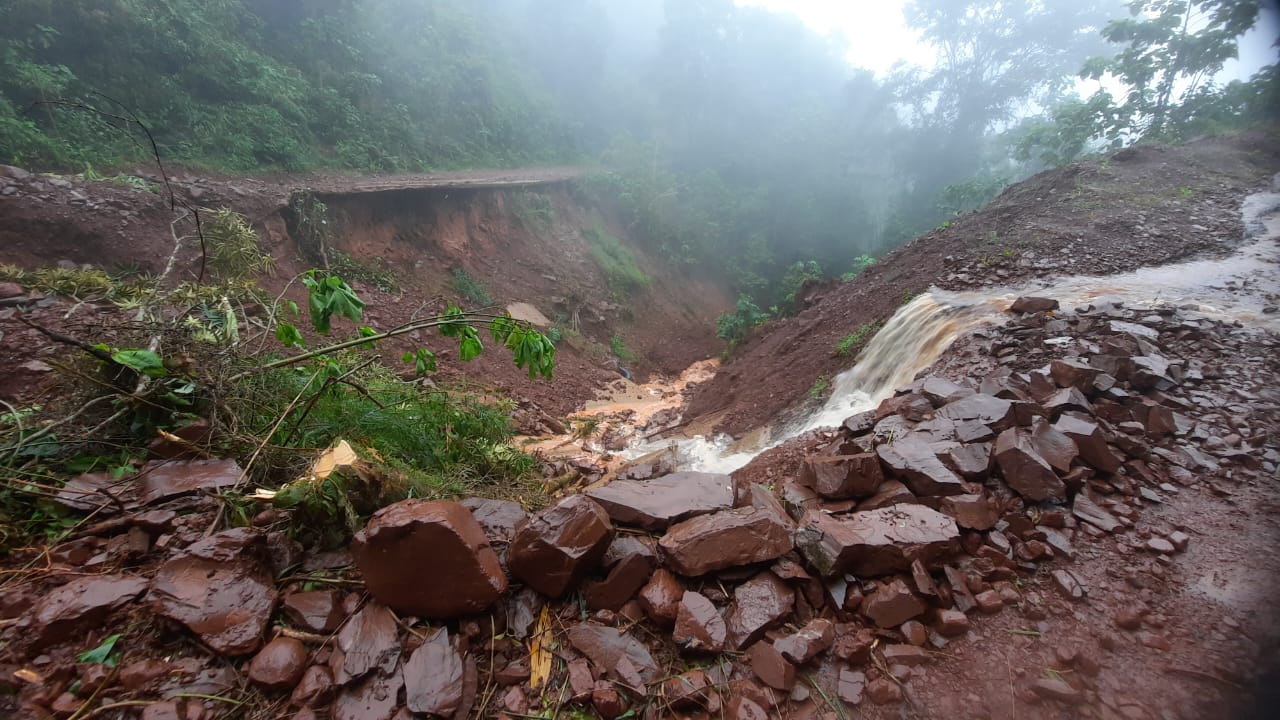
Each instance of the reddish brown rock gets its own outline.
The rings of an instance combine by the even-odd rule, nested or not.
[[[237,528],[224,531],[195,543],[160,567],[151,583],[148,601],[159,614],[186,625],[209,647],[225,655],[245,655],[257,650],[276,603],[276,592],[267,552],[266,536],[259,531],[247,528]]]
[[[328,634],[336,630],[345,616],[342,609],[340,594],[335,590],[291,593],[282,600],[283,609],[292,622],[305,630],[316,633]]]
[[[569,683],[572,694],[571,699],[576,702],[581,702],[589,698],[594,686],[595,678],[591,672],[590,663],[584,658],[578,658],[569,662],[567,667]]]
[[[873,592],[865,597],[861,605],[861,611],[880,627],[885,628],[895,627],[923,614],[927,609],[926,603],[910,591],[906,583],[897,577],[890,581],[881,585]]]
[[[904,484],[895,480],[888,480],[880,486],[875,495],[859,503],[857,507],[858,511],[869,511],[900,504],[916,504],[920,501]],[[813,507],[818,507],[817,503]]]
[[[375,668],[384,674],[389,674],[397,665],[400,654],[397,623],[388,608],[375,602],[370,602],[344,624],[336,639],[337,648],[342,652],[342,663],[335,666],[335,681],[341,686],[353,679],[363,677]]]
[[[372,596],[399,613],[425,618],[449,618],[478,613],[490,607],[506,589],[506,578],[482,528],[466,508],[456,502],[409,499],[380,509],[354,538],[352,554]]]
[[[927,628],[920,622],[913,619],[902,624],[900,631],[905,639],[910,645],[917,646],[922,646],[927,642],[928,638]]]
[[[38,649],[62,641],[87,628],[100,625],[112,611],[129,603],[147,588],[147,580],[125,575],[100,575],[76,578],[40,597],[32,608],[32,624],[30,632]]]
[[[540,593],[552,597],[559,597],[577,585],[582,578],[599,564],[612,539],[612,528],[608,515],[601,506],[585,496],[573,495],[538,513],[517,529],[508,551],[508,565],[512,574]]]
[[[750,698],[739,695],[731,695],[726,701],[724,707],[724,720],[769,720],[769,715],[761,704]]]
[[[718,653],[726,648],[727,630],[726,624],[719,611],[712,602],[700,593],[687,591],[679,604],[673,639],[683,649],[699,652]]]
[[[1049,463],[1036,452],[1026,431],[1016,428],[1011,428],[998,435],[994,449],[994,457],[1008,486],[1024,498],[1038,502],[1048,500],[1066,500],[1066,488]]]
[[[527,715],[530,709],[530,702],[523,688],[519,686],[509,686],[503,697],[503,707],[508,711],[517,715]]]
[[[794,607],[794,592],[773,573],[765,571],[734,588],[734,604],[726,620],[729,647],[740,650],[760,639],[766,630],[774,626],[791,613]]]
[[[1072,514],[1078,519],[1106,532],[1115,532],[1120,526],[1120,522],[1109,512],[1104,509],[1091,499],[1086,491],[1076,494],[1072,504]]]
[[[704,671],[694,669],[671,678],[663,683],[663,695],[672,708],[688,710],[693,709],[706,708],[712,703],[712,699],[715,693],[711,682]]]
[[[997,433],[1011,426],[1015,419],[1013,403],[1007,399],[979,393],[967,396],[949,403],[938,409],[937,416],[949,420],[958,425],[970,421],[986,426],[992,431]]]
[[[835,640],[835,626],[830,620],[819,618],[810,621],[798,631],[775,641],[774,646],[786,659],[797,665],[803,665],[832,646]]]
[[[463,704],[464,684],[464,664],[462,656],[455,644],[450,641],[448,630],[441,628],[430,636],[418,647],[404,664],[403,673],[406,696],[406,706],[411,712],[451,717]]]
[[[657,561],[656,551],[650,538],[641,539],[631,535],[618,535],[609,546],[603,561],[609,572],[605,579],[587,582],[583,588],[583,596],[589,610],[606,610],[617,611],[639,591],[649,580]]]
[[[504,500],[481,498],[470,498],[460,501],[461,505],[471,511],[473,517],[483,530],[492,543],[509,543],[520,523],[527,519],[528,513],[517,503]]]
[[[999,514],[986,494],[967,494],[943,497],[939,503],[939,511],[955,519],[957,525],[962,528],[983,531],[993,528],[999,520]]]
[[[1087,593],[1082,583],[1070,571],[1063,569],[1057,569],[1052,572],[1052,576],[1056,585],[1061,593],[1068,599],[1075,601],[1083,599]]]
[[[291,695],[290,701],[293,706],[308,708],[318,708],[328,704],[333,698],[336,688],[332,674],[328,667],[321,665],[313,665],[304,672],[302,678]]]
[[[967,616],[959,610],[947,609],[940,609],[937,614],[937,630],[943,637],[957,637],[965,634],[969,628],[969,622]]]
[[[651,531],[663,530],[674,523],[696,516],[731,508],[734,503],[734,485],[729,475],[698,472],[679,472],[648,480],[616,480],[603,487],[588,491],[587,495],[602,506],[613,521],[621,524],[638,526]]]
[[[945,457],[950,466],[965,479],[972,481],[982,481],[988,476],[991,468],[991,444],[984,442],[974,442],[962,445],[958,445],[946,451]]]
[[[1035,695],[1044,698],[1073,704],[1081,702],[1084,698],[1081,692],[1072,687],[1063,680],[1055,678],[1039,678],[1031,683],[1030,688]]]
[[[1176,552],[1185,552],[1190,543],[1190,536],[1184,532],[1178,531],[1174,531],[1168,535],[1168,540],[1173,546]]]
[[[654,681],[659,675],[659,669],[644,644],[630,635],[625,634],[615,628],[583,623],[571,627],[568,632],[569,643],[601,670],[617,677],[619,664],[624,660],[646,683]]]
[[[751,646],[747,652],[748,660],[755,675],[768,686],[779,690],[790,691],[795,684],[795,668],[768,640],[762,640]]]
[[[881,677],[872,681],[867,685],[866,693],[872,702],[878,705],[894,704],[902,701],[902,690],[892,679]]]
[[[233,459],[203,459],[184,461],[156,460],[146,463],[139,472],[137,477],[138,503],[144,505],[163,499],[191,493],[202,490],[212,490],[235,485],[243,476],[242,470]]]
[[[1063,473],[1068,472],[1071,468],[1072,461],[1077,457],[1078,453],[1075,442],[1063,433],[1055,429],[1046,421],[1041,418],[1034,422],[1030,440],[1032,448],[1056,470]]]
[[[173,667],[170,663],[160,660],[140,660],[123,665],[119,671],[118,678],[121,686],[130,691],[135,692],[146,687],[154,681],[168,674]]]
[[[940,377],[930,376],[922,382],[920,391],[934,406],[938,407],[962,398],[975,394],[973,390]]]
[[[283,692],[292,690],[299,683],[306,668],[307,652],[301,642],[295,639],[281,636],[266,644],[255,656],[248,667],[248,679],[259,687],[272,692]]]
[[[876,447],[876,452],[890,474],[899,479],[916,495],[927,496],[960,494],[964,492],[962,479],[940,461],[927,441],[912,433],[891,443],[885,443]]]
[[[401,674],[398,669],[389,675],[374,672],[364,679],[342,687],[331,709],[333,720],[391,720],[398,703],[398,696],[403,685]]]
[[[994,590],[987,590],[974,596],[974,600],[978,609],[982,612],[988,614],[993,614],[998,612],[1003,609],[1004,603],[1002,596]]]
[[[613,720],[625,714],[628,709],[628,704],[610,682],[601,680],[595,684],[592,694],[592,704],[601,717],[607,720]]]
[[[1075,444],[1082,460],[1098,470],[1108,473],[1114,473],[1122,466],[1122,460],[1107,444],[1106,438],[1101,429],[1096,423],[1070,413],[1064,413],[1054,424],[1054,428],[1071,439]]]
[[[685,591],[679,580],[667,570],[660,568],[655,570],[649,581],[640,591],[639,602],[648,618],[659,626],[668,627],[675,623],[681,599]]]
[[[756,507],[744,507],[696,517],[671,527],[658,543],[668,563],[676,572],[693,578],[712,571],[776,559],[792,549],[791,528],[788,521],[769,510]]]
[[[1050,374],[1054,381],[1059,387],[1066,388],[1073,387],[1085,393],[1091,392],[1094,380],[1101,374],[1100,370],[1079,359],[1072,358],[1055,359],[1050,362]]]
[[[817,494],[829,499],[841,499],[863,497],[875,494],[885,478],[876,454],[864,453],[859,455],[810,456],[802,463],[799,481],[802,485],[812,488]]]
[[[1023,296],[1016,299],[1009,308],[1011,312],[1027,314],[1046,312],[1059,309],[1059,303],[1056,299],[1030,296]]]
[[[891,644],[883,647],[881,651],[886,664],[890,666],[899,665],[912,667],[924,664],[929,660],[928,650],[914,645]]]
[[[897,505],[872,511],[853,513],[838,517],[815,511],[806,514],[796,536],[796,544],[815,570],[827,576],[850,572],[863,577],[870,577],[908,570],[912,561],[918,558],[926,562],[948,551],[959,536],[959,530],[951,518],[921,505]]]

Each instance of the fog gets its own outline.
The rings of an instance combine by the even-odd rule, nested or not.
[[[151,128],[166,158],[229,172],[294,171],[328,168],[401,173],[486,166],[586,165],[600,169],[588,189],[616,207],[631,233],[673,264],[722,278],[764,306],[786,303],[788,268],[840,277],[902,242],[986,202],[1011,182],[1102,148],[1142,140],[1177,140],[1263,122],[1276,107],[1275,66],[1254,74],[1274,57],[1275,15],[1243,0],[1195,0],[1190,23],[1156,2],[1134,17],[1122,0],[919,0],[879,3],[803,0],[231,0],[224,2],[126,0],[105,4],[11,0],[0,9],[4,72],[0,76],[0,161],[75,171],[139,160],[137,144],[115,132],[120,124],[45,104],[51,98],[133,112]],[[1208,50],[1193,57],[1162,51],[1186,33],[1201,34]],[[1242,62],[1233,60],[1240,35],[1245,37]]]

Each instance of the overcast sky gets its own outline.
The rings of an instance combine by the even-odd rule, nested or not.
[[[872,70],[882,77],[898,60],[926,66],[932,64],[933,52],[903,20],[902,8],[907,0],[735,0],[739,5],[762,6],[776,11],[795,13],[807,26],[824,33],[841,33],[848,39],[849,51],[848,58],[852,64]],[[1275,62],[1277,49],[1271,46],[1280,30],[1275,0],[1266,0],[1267,8],[1258,26],[1240,42],[1240,62],[1228,64],[1224,72],[1225,78],[1246,78],[1262,66]]]

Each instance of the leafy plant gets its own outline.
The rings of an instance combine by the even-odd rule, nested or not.
[[[822,266],[815,260],[799,261],[792,264],[788,269],[782,280],[782,289],[787,303],[794,304],[797,292],[808,283],[820,281],[822,277]]]
[[[861,325],[854,331],[846,335],[837,342],[835,348],[837,357],[845,358],[856,355],[856,351],[860,350],[867,340],[871,338],[878,329],[880,323],[874,322],[869,322]]]
[[[77,656],[77,662],[84,663],[103,664],[114,668],[118,663],[118,657],[114,652],[116,646],[122,635],[117,633],[108,636],[96,647],[86,651]]]
[[[308,306],[309,314],[313,328],[321,334],[329,334],[331,327],[331,320],[334,315],[345,317],[353,322],[359,322],[363,313],[364,303],[341,277],[321,272],[313,269],[306,274],[302,280],[309,293]]]
[[[274,263],[271,257],[259,250],[257,235],[242,216],[226,208],[215,212],[204,221],[203,232],[206,242],[209,263],[218,274],[227,279],[239,279],[257,276],[272,269]]]
[[[623,339],[619,334],[613,334],[610,339],[610,349],[613,355],[620,360],[629,362],[635,360],[636,356],[627,348]]]
[[[749,337],[754,329],[768,320],[769,316],[758,308],[748,295],[741,295],[738,299],[733,313],[722,314],[716,318],[716,335],[729,343],[731,348]]]
[[[818,376],[806,394],[809,400],[816,401],[824,399],[829,395],[831,388],[831,378],[824,374]]]
[[[474,278],[463,269],[453,269],[451,281],[452,289],[470,302],[478,306],[487,306],[492,305],[494,301],[484,284]]]

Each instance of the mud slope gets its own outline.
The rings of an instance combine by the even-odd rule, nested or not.
[[[672,273],[662,260],[649,256],[608,211],[600,208],[573,183],[583,172],[572,167],[375,178],[328,176],[264,178],[220,178],[179,174],[170,178],[176,201],[207,209],[230,207],[248,217],[276,262],[275,276],[260,279],[264,288],[275,295],[297,274],[320,264],[319,255],[308,251],[288,203],[292,191],[309,187],[328,207],[331,246],[362,268],[348,277],[367,303],[367,323],[384,330],[421,315],[442,310],[448,300],[473,309],[478,304],[461,296],[452,282],[455,271],[463,271],[485,289],[495,310],[516,303],[529,303],[564,333],[555,380],[532,382],[500,353],[489,353],[465,367],[451,361],[448,346],[435,337],[407,337],[384,348],[388,358],[425,343],[443,357],[442,374],[497,387],[554,414],[567,414],[619,376],[613,358],[614,337],[626,351],[622,366],[642,376],[652,371],[674,373],[721,350],[711,330],[715,316],[730,306],[728,295],[712,281]],[[85,182],[81,178],[35,175],[13,168],[0,168],[0,262],[32,267],[71,263],[158,272],[174,248],[170,199],[160,177],[148,177],[159,192],[148,192],[111,182]],[[600,237],[618,238],[650,281],[649,286],[623,290],[611,285],[592,252]],[[200,269],[199,243],[191,238],[179,255],[177,278],[194,280]],[[373,276],[388,272],[394,277],[394,290],[379,290]],[[305,299],[296,282],[285,296],[298,302]],[[178,234],[195,234],[188,221],[177,225]]]
[[[717,430],[739,437],[804,400],[812,387],[852,366],[854,358],[836,356],[835,346],[843,337],[867,323],[882,322],[910,297],[934,285],[951,290],[1010,284],[1061,275],[1111,274],[1177,261],[1195,255],[1225,254],[1241,240],[1240,202],[1280,169],[1280,135],[1258,131],[1202,140],[1181,146],[1148,145],[1122,150],[1110,156],[1044,172],[1009,188],[982,210],[960,217],[890,253],[852,282],[826,284],[811,292],[800,315],[761,327],[712,381],[697,387],[687,415],[712,421]]]

